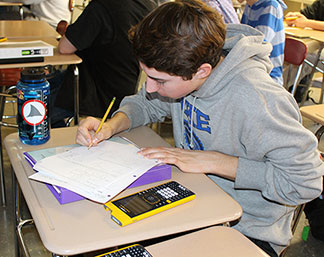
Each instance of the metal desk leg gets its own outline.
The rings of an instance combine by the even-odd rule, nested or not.
[[[6,205],[6,196],[5,183],[5,179],[3,165],[3,154],[2,149],[1,130],[1,124],[0,127],[0,178],[1,196],[1,203],[4,208]],[[2,119],[4,110],[5,96],[0,96],[0,122],[2,122]]]
[[[17,226],[19,222],[20,216],[20,195],[19,197],[20,192],[16,179],[16,177],[13,170],[12,171],[12,179],[13,197],[13,212],[14,220],[13,224],[14,230],[13,228],[14,234],[14,240],[15,252],[14,256],[19,257],[20,255],[18,242],[17,231]]]
[[[24,256],[26,257],[30,257],[29,251],[28,250],[26,246],[23,238],[22,229],[25,224],[33,224],[33,219],[28,219],[26,220],[20,220],[20,221],[17,227],[17,233],[19,241],[22,247],[23,252],[22,250]]]
[[[324,74],[322,71],[322,76],[321,89],[321,93],[320,97],[319,104],[323,104],[323,100],[324,86]]]
[[[0,162],[0,174],[1,186],[0,184],[1,190],[1,204],[4,208],[6,205],[6,197],[5,182],[4,175],[3,164],[2,147],[2,143],[0,138]],[[0,125],[0,129],[1,131],[1,126]],[[1,137],[1,132],[0,133],[0,137]]]
[[[20,257],[22,253],[24,257],[30,257],[30,255],[24,241],[22,233],[22,229],[25,224],[33,224],[33,219],[29,219],[23,220],[21,214],[21,192],[17,181],[15,176],[14,171],[12,171],[13,177],[13,185],[14,191],[13,193],[15,202],[14,203],[14,211],[15,221],[14,225],[15,233],[14,232],[15,238],[15,256]],[[20,252],[19,243],[21,244],[22,248],[22,252]]]
[[[16,257],[20,257],[22,253],[23,257],[30,257],[30,255],[27,247],[23,238],[22,228],[27,224],[32,224],[34,223],[33,219],[28,219],[24,220],[21,215],[21,191],[20,189],[13,170],[12,171],[13,188],[14,190],[13,194],[14,200],[14,205],[13,207],[15,220],[14,225],[14,234],[15,240],[14,238],[15,251],[14,256]],[[52,254],[53,257],[67,257],[65,256],[57,255],[53,253]],[[21,252],[20,249],[19,245],[23,248]]]
[[[78,125],[79,121],[79,71],[77,65],[74,65],[74,125]]]
[[[317,54],[317,57],[315,63],[313,65],[312,71],[311,71],[309,80],[307,81],[305,93],[303,96],[302,100],[300,104],[300,106],[303,106],[306,100],[308,91],[311,85],[312,81],[312,79],[316,70],[316,68],[320,60],[321,53],[323,49],[324,45],[324,43],[322,42]]]

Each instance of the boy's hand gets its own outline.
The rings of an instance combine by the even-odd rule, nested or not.
[[[307,27],[308,20],[305,16],[298,12],[289,12],[285,17],[286,24],[289,26],[294,26],[302,28]],[[292,19],[293,18],[295,19]]]
[[[153,148],[144,148],[139,151],[139,154],[142,154],[145,158],[152,159],[157,159],[163,163],[168,164],[172,164],[176,166],[184,172],[195,173],[209,173],[218,175],[229,179],[234,180],[236,176],[236,172],[238,164],[238,158],[224,154],[214,151],[209,151],[187,150],[176,148],[161,147]]]
[[[103,125],[100,131],[95,135],[94,135],[96,131],[100,124],[100,120],[97,119],[93,117],[88,117],[85,119],[80,121],[80,123],[77,132],[76,139],[76,143],[80,144],[81,145],[88,146],[92,143],[93,146],[97,145],[97,144],[103,140],[111,137],[112,135],[112,131],[110,127],[107,122],[103,124]]]

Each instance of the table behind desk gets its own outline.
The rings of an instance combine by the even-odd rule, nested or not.
[[[43,62],[27,62],[20,63],[4,64],[0,64],[0,69],[13,68],[39,67],[44,66],[51,65],[55,66],[56,65],[61,65],[78,64],[82,62],[82,59],[75,54],[60,54],[57,48],[58,44],[58,40],[56,38],[52,37],[40,37],[36,38],[32,37],[28,37],[24,38],[11,38],[6,42],[24,42],[41,40],[53,46],[54,46],[54,55],[52,56],[45,57]],[[27,58],[26,58],[26,62],[29,59]]]
[[[27,38],[25,37],[33,38],[46,37],[59,38],[60,36],[47,22],[43,21],[13,20],[0,20],[0,36],[4,36],[11,39],[16,38]]]
[[[27,179],[34,171],[24,159],[22,152],[74,143],[76,127],[51,130],[51,138],[46,144],[37,146],[24,145],[19,141],[17,133],[5,137],[5,146],[18,181],[44,246],[51,252],[62,255],[70,255],[87,252],[140,241],[223,223],[239,219],[242,214],[242,210],[239,204],[223,191],[204,174],[197,174],[183,173],[175,167],[172,168],[172,180],[177,181],[196,193],[196,198],[192,201],[127,226],[121,227],[111,220],[110,213],[105,211],[101,204],[85,200],[64,205],[60,205],[44,184]],[[148,146],[169,146],[166,142],[148,127],[140,127],[122,135],[133,141],[141,147]],[[154,183],[126,190],[118,196],[124,196],[158,184]]]

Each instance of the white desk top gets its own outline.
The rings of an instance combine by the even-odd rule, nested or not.
[[[196,193],[196,198],[192,201],[122,228],[110,219],[110,213],[105,211],[102,205],[86,200],[60,205],[45,185],[35,181],[29,180],[27,176],[34,172],[27,162],[23,158],[22,152],[62,145],[73,144],[75,139],[76,127],[51,130],[51,139],[45,144],[38,146],[23,145],[18,138],[17,132],[8,136],[3,140],[18,181],[44,246],[51,252],[61,255],[70,255],[97,250],[144,240],[223,223],[239,219],[242,214],[242,210],[239,204],[223,191],[204,174],[195,174],[183,173],[176,168],[172,168],[172,180],[176,180]],[[140,127],[128,133],[123,133],[126,137],[133,141],[141,147],[146,146],[168,146],[164,140],[147,127]],[[148,185],[129,189],[118,196],[123,196],[160,183],[155,183]]]
[[[324,125],[324,104],[315,104],[317,105],[303,106],[300,109],[301,115],[312,120],[319,123],[319,124]]]
[[[195,232],[166,241],[146,247],[147,250],[155,257],[232,257],[236,256],[243,257],[266,257],[268,255],[238,231],[232,228],[220,226],[215,226]]]
[[[292,36],[300,38],[309,38],[322,42],[324,42],[324,31],[316,30],[311,29],[307,28],[304,29],[295,27],[289,27],[287,26],[286,25],[285,30],[286,35]]]
[[[27,41],[42,40],[56,47],[58,44],[57,40],[60,36],[49,24],[43,21],[26,21],[16,20],[12,21],[6,20],[0,20],[0,36],[4,36],[8,38],[8,42],[16,42]],[[77,64],[82,62],[81,58],[74,54],[63,55],[59,53],[55,47],[54,56],[44,58],[44,62],[32,62],[8,64],[0,64],[0,69],[11,68],[18,68],[33,67],[51,65],[62,65]]]

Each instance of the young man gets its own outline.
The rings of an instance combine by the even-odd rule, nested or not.
[[[77,143],[88,146],[92,141],[95,145],[121,131],[154,122],[161,121],[166,117],[172,117],[175,142],[176,148],[157,147],[141,149],[140,153],[146,157],[159,159],[161,162],[175,165],[184,172],[197,173],[205,173],[226,192],[239,202],[243,209],[243,215],[235,227],[272,256],[276,256],[288,245],[291,238],[291,220],[296,206],[311,200],[320,194],[324,167],[317,151],[317,141],[313,134],[303,127],[298,107],[291,94],[273,81],[269,75],[272,66],[268,56],[272,49],[270,44],[264,42],[262,33],[249,26],[237,24],[228,24],[226,28],[219,13],[197,0],[183,0],[163,4],[148,15],[130,33],[135,54],[148,77],[142,89],[137,95],[126,97],[122,102],[119,109],[110,120],[106,122],[100,132],[93,136],[100,123],[97,119],[89,117],[80,123],[76,139]]]
[[[36,19],[45,21],[51,25],[55,30],[57,25],[61,20],[64,20],[70,23],[71,17],[71,12],[69,9],[69,0],[22,0],[19,2],[21,2],[25,5],[30,5],[30,9],[31,13],[27,13],[27,15],[26,19]]]
[[[75,53],[82,58],[82,63],[78,65],[80,73],[80,82],[79,86],[80,94],[80,114],[101,117],[103,116],[111,100],[116,96],[116,103],[112,110],[116,110],[123,97],[136,93],[136,86],[140,70],[128,38],[128,30],[135,25],[147,14],[157,6],[154,0],[92,0],[75,22],[68,27],[65,34],[60,40],[58,48],[61,54],[68,54]],[[53,86],[58,92],[55,101],[55,110],[51,113],[52,127],[56,127],[65,125],[64,118],[71,116],[73,108],[73,74],[69,68],[65,75],[64,82],[61,87],[57,86]],[[51,95],[53,91],[51,87]]]
[[[242,16],[241,23],[249,25],[257,29],[262,32],[265,36],[265,41],[266,41],[272,44],[273,48],[271,52],[270,57],[273,65],[273,69],[270,74],[273,79],[280,84],[283,85],[283,77],[282,77],[284,57],[284,53],[285,35],[283,23],[283,12],[287,7],[285,3],[281,0],[246,0],[246,5]],[[245,0],[237,0],[241,3]]]

